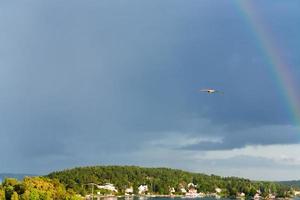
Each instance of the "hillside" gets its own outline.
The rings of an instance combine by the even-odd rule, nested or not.
[[[175,189],[176,193],[180,193],[180,189],[183,188],[188,189],[188,182],[197,185],[197,190],[206,193],[213,193],[217,187],[222,189],[222,196],[234,196],[238,193],[244,192],[248,196],[253,196],[257,190],[261,191],[263,196],[266,196],[270,192],[275,193],[279,196],[285,196],[290,188],[281,184],[270,182],[263,182],[251,181],[247,179],[232,177],[222,177],[214,175],[209,175],[198,173],[193,173],[175,169],[163,168],[146,168],[134,166],[93,166],[91,167],[80,167],[51,173],[47,176],[52,179],[54,178],[59,179],[65,186],[83,195],[89,192],[90,187],[84,185],[84,184],[91,183],[101,184],[110,183],[114,184],[117,188],[120,194],[124,194],[125,189],[132,186],[134,190],[134,193],[137,193],[137,189],[141,184],[145,184],[149,186],[149,193],[154,194],[168,194],[171,187]]]
[[[300,190],[300,180],[294,180],[290,181],[282,181],[278,183],[283,184],[294,188],[298,190]]]

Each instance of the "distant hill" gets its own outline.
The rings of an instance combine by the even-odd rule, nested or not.
[[[284,181],[278,182],[281,184],[283,184],[294,188],[300,190],[300,180],[294,180],[290,181]]]
[[[284,197],[287,191],[289,191],[290,187],[278,183],[270,182],[253,181],[246,179],[234,177],[225,177],[188,172],[180,170],[167,168],[149,168],[133,166],[91,166],[89,167],[80,167],[51,173],[46,176],[52,179],[57,179],[66,186],[67,189],[71,189],[83,195],[89,193],[90,187],[86,184],[93,183],[101,185],[108,183],[114,184],[120,194],[124,194],[124,190],[129,187],[133,187],[133,192],[137,194],[139,185],[145,184],[149,187],[148,192],[152,194],[169,194],[170,188],[174,188],[176,193],[180,194],[182,188],[189,189],[190,185],[195,184],[198,190],[205,193],[214,193],[216,188],[222,188],[222,197],[232,197],[239,193],[244,192],[246,196],[253,197],[257,190],[261,190],[263,196],[267,196],[269,192],[275,192],[277,197]]]
[[[26,176],[31,176],[29,177],[35,176],[37,175],[30,174],[26,174],[10,173],[0,173],[0,183],[6,178],[17,178],[15,179],[21,180]]]

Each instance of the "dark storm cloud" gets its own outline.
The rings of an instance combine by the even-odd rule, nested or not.
[[[0,154],[4,161],[16,156],[21,164],[25,159],[29,162],[24,166],[29,170],[47,171],[49,169],[89,163],[112,163],[112,156],[108,158],[107,153],[114,155],[120,163],[129,162],[117,154],[121,152],[137,152],[145,142],[161,137],[167,132],[190,133],[194,136],[211,135],[223,138],[222,144],[204,143],[186,148],[206,150],[237,148],[252,144],[264,144],[295,143],[300,142],[292,130],[283,136],[275,125],[284,126],[290,123],[290,116],[282,92],[278,90],[277,83],[256,43],[255,39],[233,3],[207,0],[186,2],[178,1],[88,1],[40,1],[28,0],[21,3],[10,1],[0,3],[0,22],[2,29],[0,33],[0,87],[1,91],[0,106],[1,111],[0,122]],[[290,12],[282,13],[280,21],[272,21],[271,26],[278,29],[288,20],[300,18],[293,8]],[[288,41],[286,47],[295,67],[299,62],[296,56],[300,46]],[[199,88],[214,87],[224,91],[225,95],[208,95],[197,92]],[[278,36],[281,42],[295,37],[300,30],[294,27],[292,32],[282,30]],[[11,165],[7,164],[1,170],[20,170],[15,160]],[[263,135],[259,127],[274,126],[274,131]],[[277,13],[271,9],[266,11],[266,16],[273,16]],[[203,125],[199,120],[205,119],[213,124]],[[258,131],[253,131],[254,125]]]

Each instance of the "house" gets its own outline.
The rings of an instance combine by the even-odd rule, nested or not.
[[[192,183],[190,183],[186,186],[189,188],[196,188],[198,186]]]
[[[296,196],[300,196],[300,191],[294,190],[294,195]]]
[[[261,194],[261,191],[258,189],[256,192],[259,194]]]
[[[125,191],[125,195],[129,195],[133,194],[133,187],[129,187],[131,188],[126,188]]]
[[[259,193],[256,193],[253,198],[255,200],[259,200],[261,197]]]
[[[199,194],[197,193],[197,189],[193,188],[188,189],[190,190],[184,195],[189,198],[199,197]]]
[[[118,192],[114,185],[110,183],[106,183],[105,185],[97,185],[97,188],[100,189],[108,190],[112,192]]]
[[[171,194],[175,193],[175,188],[173,187],[169,187],[169,193]]]
[[[245,193],[241,192],[242,193],[237,193],[237,197],[240,198],[245,198]]]
[[[148,192],[148,186],[146,185],[140,185],[138,188],[138,194],[141,194],[139,195],[144,194]]]
[[[189,189],[188,193],[197,193],[197,189],[193,188]]]
[[[180,192],[184,194],[187,193],[186,189],[184,188],[180,188]]]
[[[216,193],[221,193],[222,191],[223,190],[219,188],[215,188]]]

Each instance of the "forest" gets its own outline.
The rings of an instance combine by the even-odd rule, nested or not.
[[[214,193],[216,188],[222,188],[222,197],[235,197],[240,193],[244,193],[245,196],[252,197],[259,191],[263,197],[265,197],[270,194],[274,194],[278,197],[285,197],[291,195],[291,188],[288,186],[273,182],[253,181],[246,179],[234,177],[223,177],[215,175],[209,175],[198,173],[193,173],[175,169],[163,168],[148,168],[133,166],[92,166],[88,167],[80,167],[51,173],[46,177],[53,179],[58,179],[68,189],[70,189],[82,195],[89,193],[91,189],[87,184],[90,183],[100,184],[110,183],[114,184],[118,190],[118,193],[123,195],[126,188],[132,187],[135,193],[137,193],[137,188],[141,185],[148,185],[150,194],[170,194],[170,188],[175,188],[175,194],[180,194],[180,188],[184,188],[188,190],[188,184],[193,183],[197,188],[198,192],[209,193]]]
[[[225,197],[234,198],[243,193],[249,198],[253,197],[256,193],[260,193],[260,196],[265,197],[271,194],[277,197],[288,197],[292,195],[292,190],[291,186],[273,182],[253,181],[247,179],[235,177],[223,177],[215,175],[208,175],[200,173],[196,173],[188,172],[176,169],[164,168],[149,168],[133,166],[92,166],[88,167],[80,167],[53,172],[45,176],[39,177],[26,177],[20,181],[14,178],[5,178],[0,185],[0,200],[79,200],[84,196],[91,193],[90,183],[101,185],[109,183],[113,184],[118,189],[113,195],[124,195],[126,188],[133,188],[133,193],[137,194],[139,185],[147,185],[148,189],[147,194],[156,195],[170,195],[170,188],[174,188],[174,195],[183,195],[181,188],[189,190],[191,186],[199,192],[207,194],[214,194],[217,188],[221,189],[220,196]],[[101,194],[106,194],[102,189]]]

